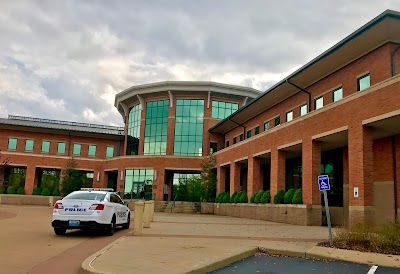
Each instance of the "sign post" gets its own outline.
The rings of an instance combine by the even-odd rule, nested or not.
[[[328,205],[327,190],[330,190],[329,178],[328,175],[319,175],[318,178],[319,189],[323,192],[325,205],[327,222],[328,226],[329,236],[329,240],[330,246],[333,246],[332,232],[330,218],[329,207]]]

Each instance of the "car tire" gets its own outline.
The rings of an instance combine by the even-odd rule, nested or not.
[[[130,213],[129,214],[128,212],[127,223],[123,224],[122,227],[124,229],[129,229],[130,225]]]
[[[59,228],[55,227],[54,230],[55,234],[58,235],[64,235],[66,233],[66,229],[64,228]]]
[[[116,219],[115,215],[113,215],[112,220],[110,224],[110,227],[106,229],[106,235],[108,236],[112,236],[114,234],[115,230],[116,223]]]

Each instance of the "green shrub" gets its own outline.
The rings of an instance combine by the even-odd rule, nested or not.
[[[24,187],[20,187],[19,189],[18,187],[17,194],[22,195],[26,194],[25,193]]]
[[[229,192],[226,192],[224,196],[223,197],[221,202],[224,203],[229,203],[230,201],[230,196]]]
[[[263,195],[263,191],[261,190],[262,191],[258,191],[255,196],[254,201],[256,204],[260,203],[261,196]]]
[[[239,197],[239,202],[242,203],[248,203],[248,197],[246,192],[242,192],[242,193]]]
[[[294,196],[294,194],[296,190],[297,189],[291,188],[293,189],[290,189],[285,193],[284,198],[284,203],[287,204],[291,204]]]
[[[284,202],[285,190],[282,189],[280,190],[275,194],[274,199],[274,204],[283,204]]]
[[[16,194],[16,190],[15,187],[11,186],[10,185],[7,189],[7,194]]]
[[[58,189],[56,187],[52,192],[52,196],[60,196],[60,193]]]
[[[6,190],[5,187],[0,187],[0,194],[5,194]]]
[[[240,199],[243,192],[242,191],[238,193],[237,194],[234,199],[234,203],[240,203]]]
[[[265,204],[270,202],[270,192],[269,190],[264,192],[263,193],[261,197],[260,202],[263,204]]]
[[[218,194],[215,200],[215,203],[220,203],[220,200],[223,193],[222,192]]]
[[[230,203],[235,203],[235,200],[238,194],[238,192],[234,192],[231,197],[230,199]]]
[[[301,189],[297,189],[294,194],[292,201],[292,204],[301,204],[303,203],[302,198],[302,189],[300,188]]]
[[[42,192],[41,190],[41,195],[44,196],[50,196],[50,194],[51,194],[49,189],[47,188],[43,188]]]
[[[33,190],[32,195],[40,195],[41,193],[41,189],[37,187],[36,186]]]

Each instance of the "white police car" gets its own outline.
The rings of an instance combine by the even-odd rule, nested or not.
[[[64,235],[67,229],[104,229],[107,235],[113,235],[116,226],[121,226],[125,229],[128,229],[130,225],[130,211],[129,209],[117,193],[111,192],[114,189],[83,188],[79,191],[74,191],[62,199],[57,201],[54,205],[52,220],[52,226],[56,235]]]

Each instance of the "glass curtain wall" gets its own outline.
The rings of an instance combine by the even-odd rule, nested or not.
[[[178,99],[176,102],[175,128],[174,149],[174,155],[195,156],[202,156],[203,136],[204,112],[204,100],[182,99]]]
[[[162,100],[158,101],[154,101],[146,103],[146,120],[145,125],[144,148],[143,155],[166,155],[167,142],[168,120],[168,116],[169,100]]]
[[[140,126],[141,116],[141,112],[142,108],[140,104],[136,106],[132,107],[129,112],[128,122],[127,143],[127,148],[126,155],[138,155],[139,151]]]
[[[154,173],[154,169],[127,169],[125,173],[125,183],[123,199],[140,199],[142,198],[140,193],[143,188],[145,195],[145,199],[148,200],[152,199],[152,189]]]
[[[238,103],[234,103],[218,101],[212,101],[212,118],[221,119],[223,119],[227,117],[233,113],[234,112],[238,110],[239,106],[239,104]]]

